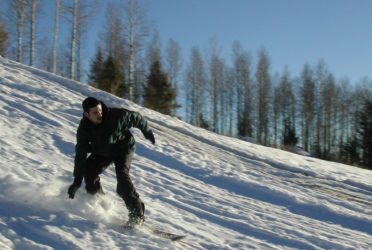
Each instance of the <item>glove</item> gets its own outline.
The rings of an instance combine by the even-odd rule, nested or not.
[[[152,144],[155,144],[155,138],[153,133],[151,129],[149,129],[143,133],[145,138],[151,141]]]
[[[72,199],[74,198],[76,192],[79,188],[79,186],[77,186],[74,184],[73,184],[69,187],[68,192],[69,198]]]
[[[75,177],[73,184],[68,188],[68,194],[70,199],[73,199],[77,190],[80,188],[83,178],[84,177]]]

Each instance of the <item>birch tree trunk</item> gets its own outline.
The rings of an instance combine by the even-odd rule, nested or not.
[[[78,6],[79,0],[73,0],[72,17],[73,18],[72,21],[71,38],[70,57],[70,79],[75,79],[75,73],[76,63],[75,65],[76,59],[76,53],[77,35],[78,15]]]
[[[127,38],[129,49],[129,53],[128,60],[129,58],[128,81],[128,96],[129,100],[134,100],[135,79],[136,69],[136,57],[139,52],[143,47],[144,41],[148,34],[148,29],[146,19],[146,14],[145,9],[140,7],[138,0],[127,0],[127,3],[125,7],[126,20],[125,23],[126,30],[125,31],[125,37]]]
[[[32,66],[34,65],[35,53],[35,46],[36,28],[36,14],[37,0],[32,0],[31,3],[31,11],[30,34],[30,52],[29,65]]]
[[[59,28],[60,16],[61,4],[61,0],[55,0],[55,16],[54,25],[53,40],[52,59],[52,72],[55,73],[57,72],[57,50],[58,42]]]
[[[23,39],[24,35],[25,17],[25,13],[26,1],[24,0],[17,0],[17,3],[16,1],[15,5],[17,16],[17,61],[22,63],[23,61]]]

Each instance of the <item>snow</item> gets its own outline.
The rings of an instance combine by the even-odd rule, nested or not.
[[[372,249],[372,172],[370,171],[265,147],[248,142],[215,134],[145,108],[90,87],[85,84],[73,81],[5,59],[0,56],[0,249]],[[67,189],[72,182],[72,176],[76,128],[82,116],[81,103],[86,96],[94,96],[104,101],[108,106],[123,107],[138,111],[147,117],[156,137],[155,146],[145,140],[140,131],[133,129],[137,142],[137,150],[131,169],[131,175],[137,189],[146,205],[146,224],[188,236],[180,242],[172,242],[140,229],[133,231],[124,230],[121,226],[127,220],[127,212],[124,203],[116,193],[116,180],[113,166],[109,167],[101,177],[105,196],[91,196],[81,187],[73,200],[68,198]]]

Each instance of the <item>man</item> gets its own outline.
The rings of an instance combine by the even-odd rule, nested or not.
[[[79,188],[84,177],[86,187],[86,191],[91,194],[103,193],[99,175],[112,163],[114,162],[117,180],[117,192],[123,199],[129,212],[128,226],[133,226],[144,222],[144,213],[145,207],[138,194],[133,184],[129,175],[130,164],[135,150],[135,140],[129,129],[133,127],[137,128],[141,130],[145,138],[155,144],[155,139],[152,131],[148,127],[146,119],[142,117],[139,113],[123,109],[106,107],[104,103],[92,97],[87,97],[82,104],[84,112],[77,131],[77,143],[75,149],[76,153],[74,171],[74,181],[67,191],[69,196],[72,200],[76,192]]]

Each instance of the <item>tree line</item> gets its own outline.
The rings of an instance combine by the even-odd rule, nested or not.
[[[121,4],[108,3],[105,10],[106,16],[103,29],[100,33],[95,55],[89,61],[88,83],[93,86],[166,114],[179,116],[191,124],[222,134],[252,140],[262,145],[284,148],[290,150],[296,145],[316,157],[372,168],[372,92],[371,81],[365,77],[358,83],[351,83],[347,78],[337,79],[329,71],[325,62],[320,60],[317,65],[304,64],[300,75],[293,77],[287,68],[280,73],[271,74],[269,53],[264,49],[260,49],[257,54],[257,61],[253,61],[253,56],[237,40],[231,47],[231,60],[222,57],[216,40],[211,39],[206,49],[202,51],[197,45],[190,50],[188,58],[182,58],[181,46],[171,38],[162,50],[160,35],[148,20],[146,8],[139,0],[128,0]],[[53,32],[49,32],[49,39],[38,38],[38,19],[42,17],[44,1],[38,0],[16,0],[8,2],[10,16],[8,21],[0,20],[0,54],[23,63],[29,64],[72,79],[80,80],[84,77],[83,64],[88,61],[83,57],[88,25],[101,6],[98,1],[76,0],[54,0]],[[68,40],[61,44],[61,30],[68,31]]]
[[[218,133],[241,138],[250,138],[263,145],[293,150],[296,145],[316,157],[371,168],[370,160],[372,143],[372,118],[371,114],[372,86],[371,81],[367,78],[363,78],[358,84],[351,84],[347,77],[337,80],[329,70],[324,60],[320,60],[316,66],[305,63],[299,76],[292,76],[287,68],[282,73],[270,74],[270,59],[268,53],[262,48],[258,53],[257,62],[253,62],[251,54],[242,48],[239,42],[235,42],[232,47],[232,63],[228,64],[219,54],[214,51],[204,56],[196,46],[190,51],[190,58],[185,70],[186,120],[192,124],[206,128]]]

